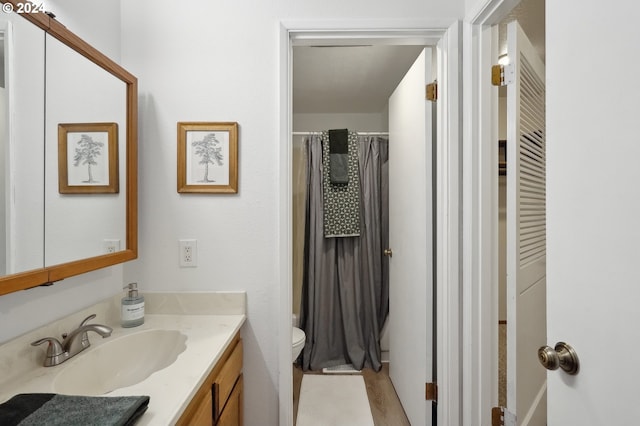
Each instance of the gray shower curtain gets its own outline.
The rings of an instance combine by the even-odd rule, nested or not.
[[[361,194],[360,200],[361,230],[359,237],[327,238],[323,237],[322,172],[322,148],[320,135],[311,135],[305,141],[307,149],[307,187],[304,267],[301,307],[301,325],[306,335],[306,342],[301,357],[303,370],[314,370],[350,363],[357,369],[367,367],[378,371],[381,367],[380,332],[388,313],[389,301],[388,260],[382,253],[388,245],[388,142],[386,138],[367,136],[358,136],[358,159]]]

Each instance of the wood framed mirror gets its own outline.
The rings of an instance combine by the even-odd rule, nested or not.
[[[4,234],[4,256],[0,252],[0,295],[56,282],[66,278],[132,260],[137,258],[137,78],[42,11],[36,11],[34,3],[10,0],[1,2],[5,11],[14,10],[7,18],[14,21],[3,27],[5,64],[2,79],[7,81],[24,74],[13,66],[22,59],[36,75],[30,88],[31,104],[18,97],[24,92],[7,86],[6,95],[8,111],[17,104],[34,114],[26,119],[9,113],[3,114],[7,119],[1,171],[4,186],[2,207],[5,218],[0,234]],[[75,133],[64,133],[70,152],[70,162],[79,151],[72,136],[100,140],[102,127],[96,124],[107,124],[110,148],[116,149],[99,158],[117,162],[103,167],[85,155],[77,163],[94,165],[94,174],[102,168],[110,171],[107,193],[89,188],[70,194],[59,190],[59,128],[80,130]],[[30,148],[28,158],[31,163],[20,163],[20,151],[28,143],[33,143],[36,149]],[[24,38],[32,40],[38,46],[18,51]],[[77,178],[75,186],[91,185],[95,178],[88,181]],[[23,38],[18,32],[19,28],[26,28],[31,35]],[[22,253],[29,253],[30,261],[22,261]],[[19,170],[30,170],[31,175],[21,176]],[[42,90],[42,104],[38,105],[38,90]],[[22,145],[12,146],[17,139]]]

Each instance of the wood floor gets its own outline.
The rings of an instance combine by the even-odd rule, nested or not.
[[[366,387],[369,401],[375,426],[409,426],[410,424],[406,416],[389,377],[389,363],[383,363],[383,368],[377,373],[370,369],[364,369],[362,372]],[[302,369],[297,366],[293,366],[293,408],[294,426],[297,414],[300,390],[303,373]],[[306,372],[303,374],[323,374],[320,372]]]

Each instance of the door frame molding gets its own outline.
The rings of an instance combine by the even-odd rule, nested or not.
[[[464,315],[462,326],[462,343],[465,350],[462,355],[463,408],[463,426],[490,424],[492,407],[498,405],[498,187],[498,92],[491,84],[492,57],[497,61],[497,25],[521,0],[484,0],[466,15],[463,25],[464,65],[463,77],[464,93],[462,160],[464,164],[462,183],[462,202],[464,209],[462,216],[462,311]]]
[[[279,314],[278,319],[279,411],[280,425],[293,425],[291,349],[292,269],[292,46],[308,44],[361,44],[365,41],[380,44],[421,44],[437,46],[437,73],[439,85],[437,109],[437,148],[436,203],[435,216],[438,226],[436,238],[436,252],[440,255],[433,261],[437,271],[436,280],[436,352],[439,401],[437,411],[439,425],[460,424],[462,416],[461,393],[462,362],[461,354],[460,265],[461,164],[462,114],[461,93],[462,71],[462,26],[458,21],[444,25],[440,22],[426,23],[417,27],[399,28],[389,21],[390,27],[384,28],[385,23],[377,21],[373,28],[360,21],[323,22],[281,22],[279,40],[279,134],[280,148],[277,160],[279,164],[278,201],[279,210],[278,237]]]

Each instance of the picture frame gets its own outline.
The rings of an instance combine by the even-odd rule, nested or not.
[[[118,144],[118,123],[59,123],[58,128],[58,160],[59,194],[94,194],[119,193]]]
[[[178,140],[177,189],[178,193],[238,193],[238,122],[178,122],[177,127]]]

